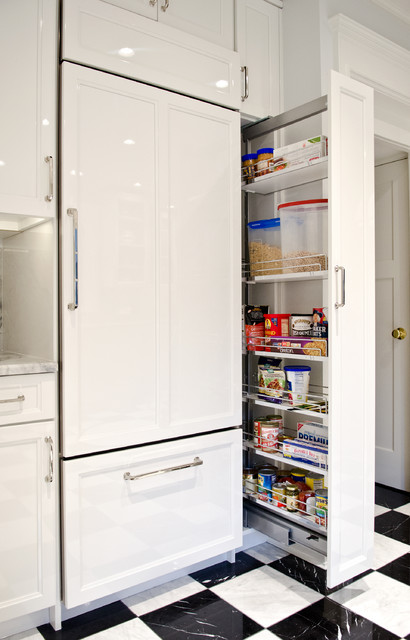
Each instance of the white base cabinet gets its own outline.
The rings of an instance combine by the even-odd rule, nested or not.
[[[241,545],[242,527],[241,502],[242,498],[241,473],[242,443],[240,428],[201,436],[65,461],[63,462],[64,504],[64,604],[69,608],[147,581],[236,548]]]
[[[56,570],[57,547],[56,528],[56,480],[53,465],[53,446],[55,446],[55,421],[39,422],[0,427],[0,521],[1,536],[0,559],[0,622],[23,616],[56,604],[57,577]]]

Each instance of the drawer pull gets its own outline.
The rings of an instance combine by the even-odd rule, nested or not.
[[[20,395],[15,398],[4,399],[0,399],[0,404],[10,403],[21,402],[25,401],[25,397],[24,395]]]
[[[50,445],[49,454],[49,473],[45,478],[45,482],[50,483],[54,482],[53,481],[54,473],[54,457],[53,444],[53,440],[51,436],[47,436],[46,438],[45,436],[45,443]]]
[[[128,481],[132,481],[137,480],[144,478],[184,469],[188,468],[202,465],[203,461],[199,457],[195,457],[193,462],[163,469],[142,474],[133,476],[128,472],[124,473],[124,480]]]

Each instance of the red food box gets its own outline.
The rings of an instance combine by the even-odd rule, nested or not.
[[[264,314],[265,324],[265,344],[268,350],[270,342],[271,337],[282,336],[289,336],[289,322],[290,314]]]

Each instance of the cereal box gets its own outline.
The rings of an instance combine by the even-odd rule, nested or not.
[[[267,351],[282,353],[287,353],[312,356],[327,356],[327,340],[318,338],[307,338],[303,337],[291,339],[283,336],[273,337],[269,338],[269,346],[265,347]]]

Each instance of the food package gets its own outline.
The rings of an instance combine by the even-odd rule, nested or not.
[[[328,446],[328,426],[312,421],[308,421],[306,422],[299,422],[297,425],[297,438],[301,440],[315,444],[319,444],[323,445]]]
[[[267,305],[258,306],[252,305],[244,305],[244,318],[246,342],[247,351],[265,351],[265,342],[264,338],[265,334],[265,326],[264,315],[268,313],[269,309]]]
[[[323,469],[327,469],[328,451],[328,447],[323,445],[309,443],[295,439],[284,439],[283,444],[283,454],[284,458],[289,458],[293,460],[310,464],[313,466],[318,467]]]
[[[286,384],[286,376],[283,370],[277,368],[269,364],[262,364],[258,363],[258,385],[259,397],[269,402],[281,404],[283,400],[283,394]]]
[[[269,346],[268,350],[272,352],[298,354],[296,355],[321,356],[327,356],[327,339],[311,338],[295,338],[291,339],[282,337],[271,337],[269,340]]]

